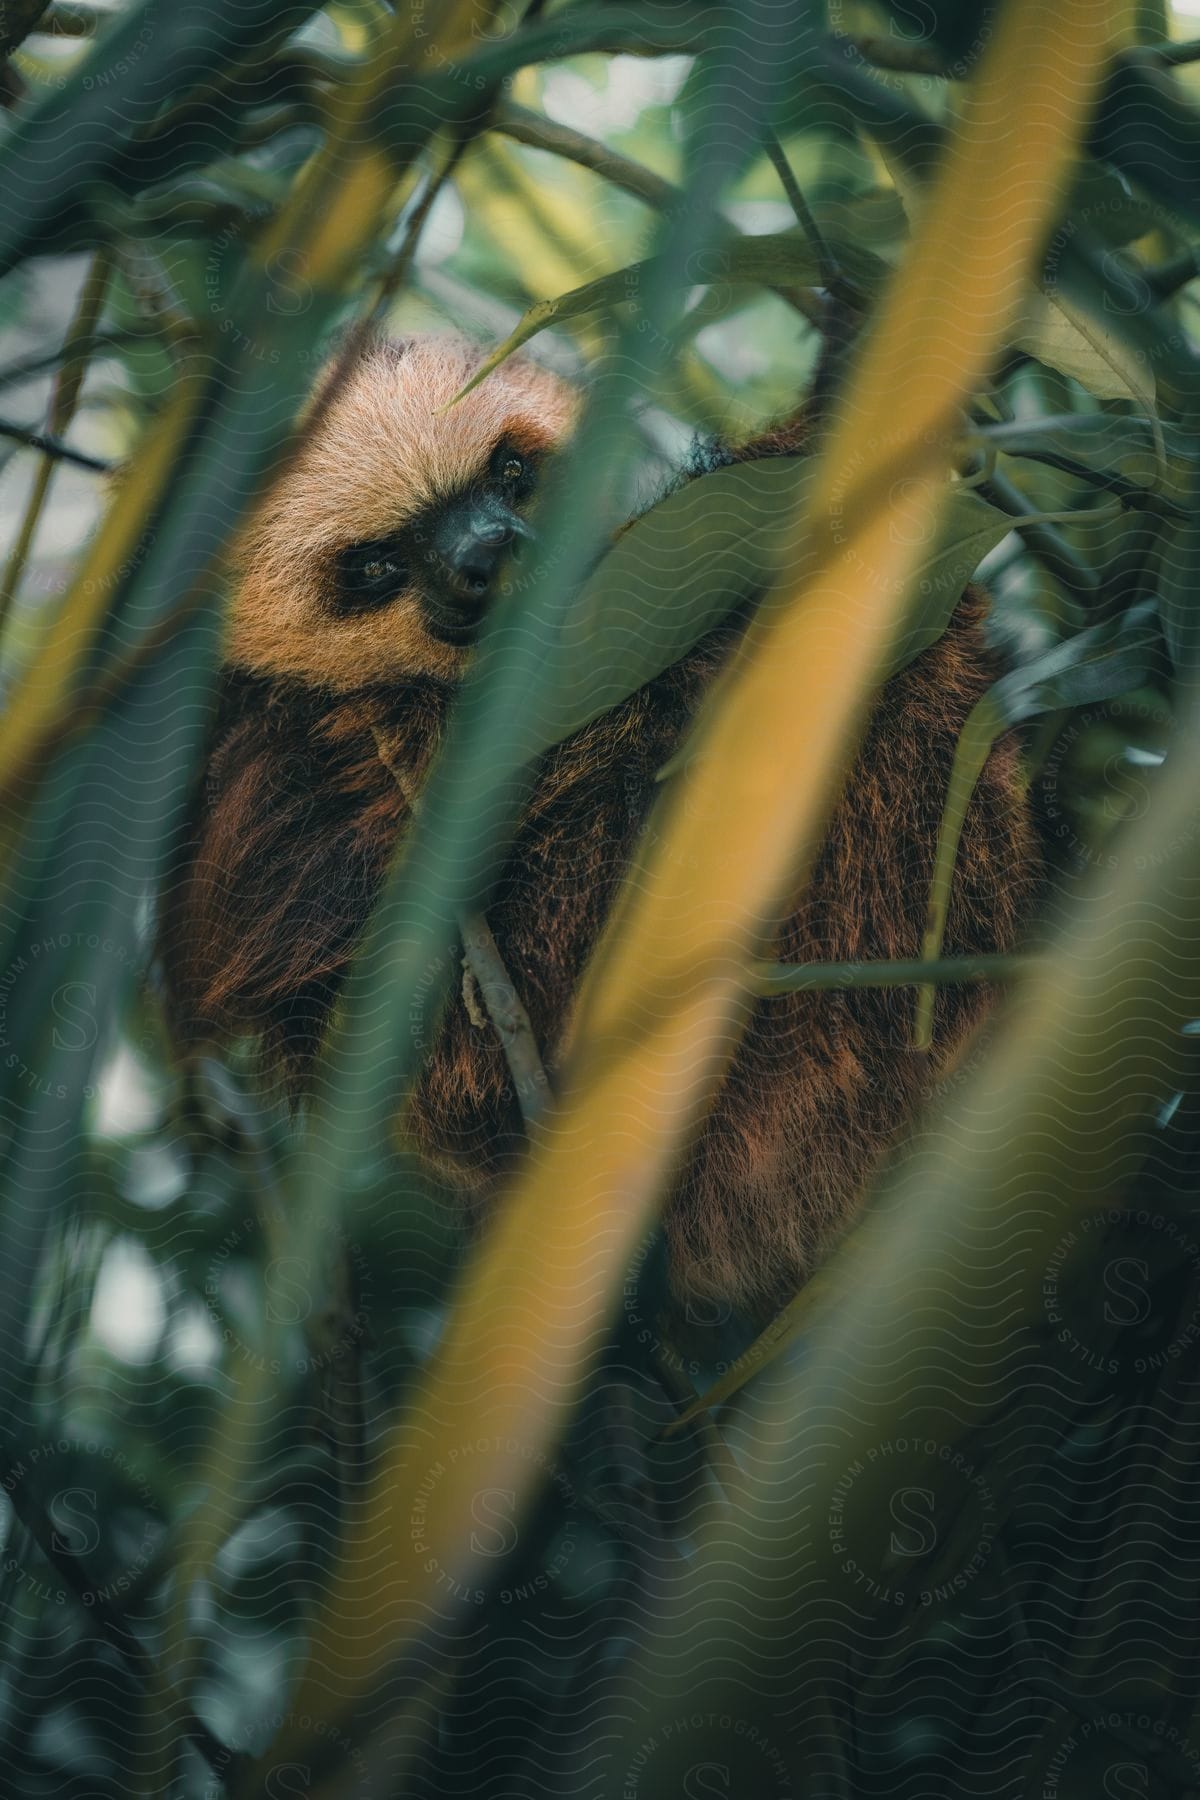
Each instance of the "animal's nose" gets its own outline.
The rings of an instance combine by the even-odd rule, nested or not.
[[[453,542],[448,559],[450,568],[471,588],[481,592],[492,582],[504,552],[513,541],[514,531],[510,522],[499,518],[472,519]]]
[[[477,597],[482,596],[492,584],[502,560],[518,538],[530,535],[529,526],[500,500],[489,497],[460,504],[448,510],[443,519],[436,546],[439,555],[459,591]]]

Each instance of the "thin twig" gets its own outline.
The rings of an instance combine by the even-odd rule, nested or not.
[[[656,210],[669,213],[684,204],[684,191],[644,166],[611,150],[602,142],[526,108],[505,102],[498,106],[491,124],[494,130],[529,147],[541,149],[582,166]],[[768,284],[768,289],[822,331],[826,325],[825,309],[817,295],[812,291],[781,284]],[[716,242],[736,242],[741,235],[725,223]]]
[[[844,318],[830,302],[817,301],[824,308],[817,318],[806,305],[799,308],[826,335],[826,356],[835,351],[838,333],[856,328],[859,316],[866,307],[866,297],[856,282],[846,274],[824,236],[791,168],[777,135],[770,130],[766,137],[767,152],[798,221],[817,257],[821,282],[827,293],[847,311]],[[777,289],[786,300],[791,296]]]
[[[428,177],[424,190],[409,219],[401,245],[381,281],[379,291],[369,313],[364,321],[364,331],[368,331],[381,323],[387,307],[407,276],[414,260],[420,236],[438,196],[452,175],[476,130],[473,124],[459,135],[441,169]]]
[[[494,129],[520,143],[554,154],[588,169],[657,210],[669,211],[679,206],[684,198],[682,190],[643,165],[612,150],[600,141],[527,108],[507,102],[498,106],[492,123]]]
[[[102,350],[116,349],[155,341],[156,334],[146,328],[94,332],[85,337],[68,338],[61,346],[0,367],[0,389],[21,385],[58,368],[74,358],[85,357],[89,359]]]
[[[858,305],[862,303],[863,295],[847,278],[830,248],[795,177],[778,137],[773,131],[767,131],[765,147],[796,218],[816,255],[822,283],[829,292]]]
[[[110,473],[114,465],[108,461],[87,455],[62,442],[53,436],[10,420],[0,418],[0,437],[8,437],[29,448],[35,449],[48,456],[92,472],[106,474]]]
[[[0,633],[1,637],[18,591],[38,527],[41,522],[55,467],[55,458],[46,455],[38,470],[20,527],[7,562],[0,591]],[[68,334],[69,339],[84,341],[94,336],[112,271],[111,259],[105,250],[97,251],[84,281]],[[59,442],[75,416],[89,359],[85,353],[63,361],[55,381],[48,416],[49,433]]]
[[[766,137],[767,153],[780,179],[780,183],[801,227],[817,255],[819,268],[825,285],[831,287],[839,272],[836,261],[827,244],[804,195],[797,182],[777,134],[770,130]]]
[[[483,912],[460,916],[459,924],[464,950],[463,998],[473,1025],[483,1026],[489,1019],[500,1040],[510,1070],[523,1119],[531,1126],[539,1119],[553,1095],[527,1011],[516,990]],[[381,730],[370,727],[380,761],[398,787],[413,814],[420,810],[420,797],[411,778],[390,757]]]
[[[542,1115],[553,1095],[528,1014],[516,990],[483,912],[464,917],[459,923],[465,953],[463,965],[468,977],[473,979],[504,1051],[513,1080],[520,1109],[527,1126],[534,1125]]]

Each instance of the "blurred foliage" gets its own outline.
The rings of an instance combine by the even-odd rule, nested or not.
[[[1,8],[0,487],[6,502],[0,684],[1,1493],[0,1724],[5,1790],[19,1796],[657,1796],[1198,1794],[1200,1155],[1197,734],[1200,562],[1200,49],[1163,4],[597,0],[301,3],[39,0]],[[154,899],[204,743],[220,650],[223,547],[286,454],[317,366],[367,324],[418,330],[450,323],[589,379],[586,418],[547,515],[547,569],[487,631],[415,830],[362,945],[311,1108],[294,1118],[246,1056],[174,1069],[149,956]],[[920,967],[806,970],[811,984],[908,986],[919,1048],[935,983],[975,973],[938,960],[958,823],[989,743],[1017,727],[1049,856],[1043,917],[1001,1029],[942,1084],[854,1233],[763,1336],[722,1308],[669,1323],[654,1201],[702,1091],[670,1073],[670,1030],[697,1047],[736,1030],[752,991],[779,991],[755,931],[783,867],[810,853],[874,683],[934,638],[977,568],[1007,668],[962,735]],[[468,1258],[436,1182],[392,1128],[417,1056],[409,1009],[434,1008],[457,966],[459,921],[486,906],[533,758],[659,671],[747,596],[760,600],[763,646],[664,782],[663,835],[585,986],[563,1098],[496,1228]],[[699,436],[739,437],[794,405],[818,375],[838,396],[823,458],[722,470],[661,501],[596,565],[615,528],[659,493]],[[330,1425],[329,1394],[350,1369],[359,1390],[362,1468]],[[870,596],[821,637],[803,598],[817,580]],[[892,417],[898,369],[922,370],[929,416]],[[662,1033],[630,1034],[631,995],[661,999]],[[702,871],[685,903],[671,889],[671,846]]]

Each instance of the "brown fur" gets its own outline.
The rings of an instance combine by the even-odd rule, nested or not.
[[[252,534],[245,583],[235,604],[229,673],[205,780],[178,878],[164,905],[163,960],[184,1040],[262,1033],[300,1079],[315,1050],[333,997],[437,742],[454,691],[402,607],[371,620],[373,636],[350,655],[337,640],[343,623],[322,616],[319,586],[330,532],[382,530],[416,477],[390,443],[387,404],[405,405],[403,357],[389,387],[368,367],[365,392],[349,392]],[[879,1155],[911,1112],[925,1073],[908,1045],[914,997],[911,990],[789,995],[761,1001],[677,1182],[664,1215],[675,1290],[765,1308],[802,1283],[832,1229],[847,1217]],[[544,758],[488,917],[551,1070],[577,983],[650,812],[656,781],[738,633],[730,626]],[[968,588],[944,637],[884,687],[812,880],[782,931],[778,954],[789,960],[901,958],[918,954],[937,834],[956,737],[971,707],[995,675],[982,639],[983,595]],[[488,1197],[521,1148],[521,1130],[499,1041],[455,997],[436,1030],[409,1116],[416,1141],[456,1174],[475,1203]],[[966,821],[945,945],[947,954],[975,954],[1012,947],[1028,895],[1033,850],[1014,745],[1002,743],[988,764]],[[431,484],[458,459],[485,454],[495,423],[538,408],[557,385],[515,368],[473,423],[458,419],[453,447],[425,452]],[[986,1008],[981,989],[955,988],[938,997],[935,1065],[944,1065]],[[807,436],[799,422],[736,452],[739,460],[797,450]],[[565,428],[570,405],[554,398],[551,441]],[[337,502],[328,493],[338,457],[345,461]],[[380,760],[377,732],[403,785]],[[437,352],[422,347],[420,372]]]

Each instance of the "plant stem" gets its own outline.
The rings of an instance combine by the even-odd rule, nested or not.
[[[463,998],[474,1025],[481,1026],[489,1019],[499,1038],[513,1081],[522,1116],[527,1126],[535,1124],[553,1095],[527,1011],[515,988],[484,913],[478,912],[460,917],[459,928],[464,950],[463,965],[464,971]],[[413,814],[419,810],[421,798],[404,772],[391,760],[381,730],[371,727],[378,757],[399,789]],[[483,1013],[475,1006],[472,985],[483,1005]]]
[[[63,461],[92,472],[109,473],[112,466],[108,461],[79,452],[54,436],[5,418],[0,418],[0,436],[7,437],[29,448],[36,449],[54,460]]]
[[[562,157],[592,171],[610,183],[658,210],[668,211],[678,206],[683,198],[682,191],[668,180],[583,133],[514,103],[505,103],[497,108],[492,127],[518,142]]]
[[[501,1043],[513,1080],[522,1115],[527,1125],[533,1125],[540,1118],[553,1095],[528,1014],[514,986],[484,914],[478,913],[463,918],[460,926],[465,953],[464,968],[473,977],[489,1017]]]
[[[1005,724],[991,693],[985,694],[970,713],[959,738],[950,775],[948,792],[938,837],[922,953],[931,962],[939,961],[947,919],[958,849],[967,811],[992,747]],[[930,1050],[932,1043],[935,984],[926,978],[919,989],[914,1026],[913,1049]]]
[[[86,468],[107,471],[108,464],[69,449],[60,441],[76,412],[90,352],[85,351],[64,361],[56,378],[49,411],[47,434],[29,433],[25,441],[42,452],[43,460],[38,468],[22,522],[6,565],[0,592],[0,637],[4,631],[46,504],[56,460],[68,460]],[[106,251],[101,250],[93,258],[67,335],[68,341],[93,339],[113,266]],[[0,430],[9,431],[9,427],[0,425]]]
[[[954,985],[1025,978],[1036,966],[1035,959],[1001,954],[968,957],[814,964],[758,963],[751,969],[754,990],[764,995],[812,991],[864,990],[920,985]]]
[[[799,186],[777,135],[772,131],[766,135],[766,150],[800,226],[816,254],[822,283],[829,291],[860,305],[863,297],[852,285],[848,285],[836,258],[830,249],[803,193]]]
[[[152,335],[145,330],[127,330],[95,332],[82,337],[69,338],[59,347],[0,367],[0,389],[20,385],[50,371],[61,368],[68,361],[77,357],[89,358],[101,351],[149,341]]]

